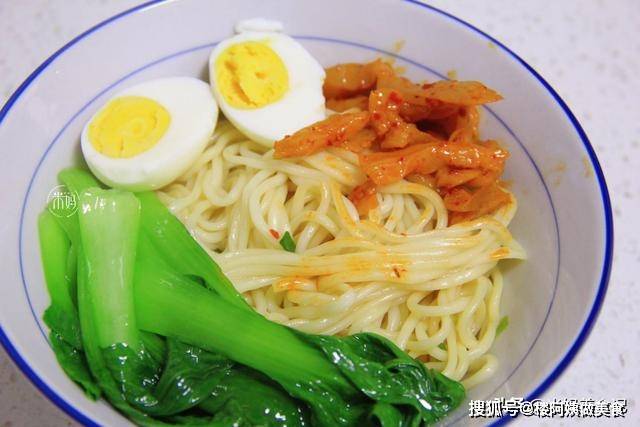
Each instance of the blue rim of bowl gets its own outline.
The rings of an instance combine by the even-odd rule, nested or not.
[[[610,276],[613,247],[613,222],[611,205],[608,190],[600,164],[585,132],[567,105],[550,85],[525,61],[499,41],[472,25],[446,12],[415,0],[403,0],[403,1],[436,13],[454,21],[488,40],[507,53],[518,62],[538,80],[561,108],[575,129],[583,144],[593,166],[600,190],[604,210],[605,224],[605,248],[602,272],[596,297],[587,318],[574,342],[561,360],[543,382],[534,389],[525,399],[530,400],[536,399],[556,381],[572,361],[588,337],[598,316],[604,300]],[[21,95],[30,85],[55,59],[82,39],[101,28],[125,16],[168,1],[169,0],[151,0],[106,19],[73,39],[53,54],[31,73],[11,96],[0,112],[0,123]],[[38,389],[49,399],[71,417],[85,425],[96,425],[96,423],[68,403],[44,382],[32,369],[15,348],[0,325],[0,342],[15,363]],[[511,421],[512,417],[504,416],[491,424],[497,426]]]

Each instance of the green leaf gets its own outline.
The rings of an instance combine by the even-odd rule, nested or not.
[[[379,425],[382,427],[400,427],[411,426],[411,421],[415,427],[420,426],[420,419],[416,417],[413,419],[407,420],[403,412],[393,405],[381,402],[378,402],[373,405],[368,420],[370,425]]]
[[[140,331],[140,337],[144,348],[148,353],[151,358],[153,363],[160,366],[164,366],[166,361],[167,345],[164,338],[154,334],[143,331]]]
[[[158,401],[152,393],[154,386],[158,383],[159,377],[159,366],[155,364],[153,358],[143,348],[135,350],[129,346],[123,343],[118,343],[102,349],[102,354],[105,366],[113,377],[122,395],[127,402],[141,409],[158,405]]]
[[[404,353],[389,340],[375,334],[364,333],[345,337],[339,337],[303,334],[304,339],[312,343],[324,352],[327,358],[339,368],[344,376],[348,378],[360,391],[373,400],[395,405],[399,408],[413,408],[408,411],[410,423],[415,423],[417,418],[428,424],[435,422],[457,407],[465,397],[465,391],[461,384],[448,378],[436,371],[426,369],[423,364]]]
[[[447,351],[447,343],[448,342],[444,341],[438,345],[438,349],[439,348],[444,351]]]
[[[92,400],[98,399],[101,395],[101,389],[94,381],[91,375],[85,359],[84,352],[74,347],[68,343],[58,334],[54,330],[50,334],[50,342],[59,364],[70,378],[81,386],[87,396]]]
[[[168,354],[166,364],[161,377],[154,390],[154,394],[158,400],[157,408],[149,408],[144,411],[157,416],[174,415],[191,408],[210,397],[214,389],[229,373],[234,364],[230,359],[219,354],[207,352],[199,348],[182,343],[174,339],[168,338],[167,343]]]
[[[284,249],[289,252],[295,252],[296,250],[296,244],[292,236],[289,231],[286,231],[283,236],[280,240],[279,242],[280,244],[283,248]]]
[[[282,426],[301,427],[309,424],[308,416],[303,405],[288,394],[276,383],[264,375],[249,368],[238,365],[230,369],[222,379],[216,383],[210,398],[201,404],[200,408],[214,415],[212,422],[227,426]]]
[[[45,311],[43,315],[43,319],[46,325],[60,337],[64,341],[73,348],[80,350],[82,349],[81,335],[79,321],[76,311],[65,311],[58,305],[50,305]]]
[[[44,313],[43,319],[51,331],[49,335],[50,342],[57,359],[64,371],[70,378],[81,386],[89,398],[94,400],[101,396],[101,390],[95,383],[92,378],[85,360],[81,339],[79,321],[75,311],[68,312],[63,310],[58,305],[51,305]]]
[[[499,323],[496,328],[496,338],[509,327],[509,317],[507,316],[503,316],[505,317],[502,317]]]

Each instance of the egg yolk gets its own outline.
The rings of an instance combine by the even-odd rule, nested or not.
[[[227,103],[236,108],[243,109],[252,109],[259,108],[277,101],[287,92],[289,84],[288,72],[282,60],[268,45],[266,41],[250,41],[232,45],[224,50],[215,61],[216,79],[219,90]]]
[[[89,125],[88,134],[89,141],[97,151],[109,157],[116,158],[128,158],[133,157],[155,146],[166,132],[171,119],[167,110],[159,103],[149,98],[137,96],[124,96],[112,100],[99,112]]]

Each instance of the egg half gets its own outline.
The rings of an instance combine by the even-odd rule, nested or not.
[[[87,164],[96,177],[109,186],[134,191],[152,190],[162,187],[176,179],[189,168],[203,151],[216,126],[218,115],[218,107],[208,84],[198,79],[186,77],[172,77],[152,80],[126,89],[111,98],[86,124],[81,135],[81,148]]]
[[[219,43],[211,53],[209,63],[210,81],[214,95],[227,119],[249,138],[270,147],[278,140],[302,128],[325,118],[325,102],[322,90],[325,74],[324,69],[297,41],[281,33],[268,31],[246,31]]]

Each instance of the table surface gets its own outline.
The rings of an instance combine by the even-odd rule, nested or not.
[[[587,424],[638,425],[640,420],[637,400],[640,396],[640,309],[640,297],[637,292],[640,257],[639,237],[640,232],[640,120],[637,100],[640,88],[640,0],[621,0],[606,2],[602,0],[575,0],[536,2],[501,0],[478,2],[471,0],[432,0],[430,3],[478,26],[514,50],[545,77],[572,109],[587,132],[602,164],[610,190],[614,212],[616,242],[610,286],[601,314],[588,340],[568,370],[545,394],[546,399],[561,398],[629,399],[629,413],[626,420],[592,420]],[[133,0],[6,0],[0,3],[0,105],[4,103],[25,77],[49,55],[73,37],[101,20],[142,2]],[[76,424],[48,401],[23,377],[4,352],[0,349],[0,427],[19,426],[63,426]],[[543,421],[518,419],[517,425],[545,425]]]

